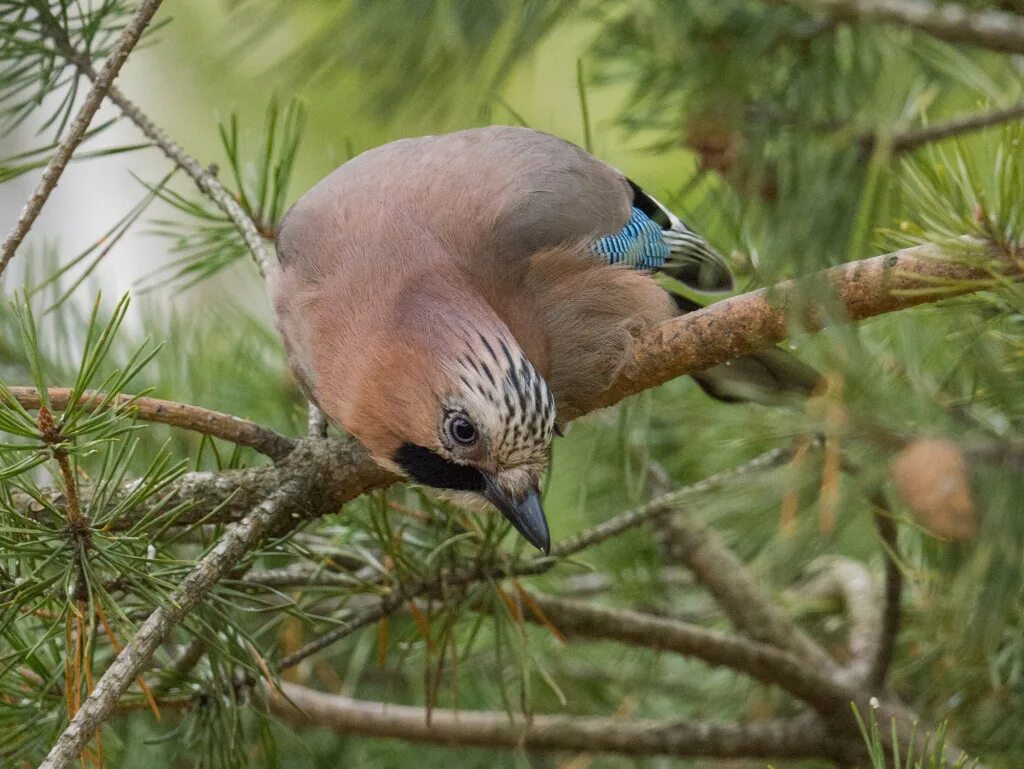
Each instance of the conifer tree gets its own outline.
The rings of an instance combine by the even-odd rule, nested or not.
[[[247,50],[276,51],[268,83],[306,99],[265,98],[262,123],[231,114],[200,129],[220,140],[219,156],[198,158],[117,81],[122,65],[178,12],[155,1],[0,0],[0,136],[28,123],[39,127],[37,147],[2,152],[0,183],[28,175],[35,188],[0,249],[0,767],[485,766],[660,766],[1019,767],[1024,755],[1024,428],[1024,6],[1015,0],[620,0],[229,3],[225,49],[241,62]],[[354,119],[433,130],[504,121],[551,127],[508,95],[543,45],[586,38],[576,69],[557,75],[578,83],[581,145],[605,129],[643,145],[651,156],[685,150],[689,171],[643,181],[730,255],[742,284],[735,297],[648,334],[597,412],[556,443],[546,495],[555,541],[549,557],[529,552],[500,517],[443,502],[374,465],[355,440],[325,426],[291,380],[265,308],[249,296],[208,308],[188,306],[188,291],[264,273],[281,217],[300,193],[300,163],[323,176],[337,163],[302,141],[335,86],[360,92]],[[70,162],[160,151],[164,174],[128,180],[139,196],[98,241],[44,243],[33,237],[36,220]],[[781,341],[826,374],[819,394],[792,409],[712,403],[682,375]],[[129,230],[149,230],[171,253],[148,290],[185,293],[181,310],[99,292],[98,270]],[[102,142],[113,122],[95,118],[105,102],[140,136],[130,145]],[[593,125],[590,107],[615,102],[615,125]]]

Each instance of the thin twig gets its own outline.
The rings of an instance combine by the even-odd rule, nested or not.
[[[407,605],[409,601],[428,596],[439,595],[442,591],[490,580],[499,580],[512,576],[523,576],[542,573],[550,569],[556,563],[552,556],[528,561],[521,564],[497,565],[480,565],[455,572],[443,573],[431,578],[408,582],[383,597],[376,603],[353,612],[342,625],[310,642],[278,661],[276,669],[280,671],[294,666],[357,631],[386,617]]]
[[[782,465],[792,456],[791,447],[779,447],[768,450],[746,462],[665,494],[638,508],[618,515],[553,546],[550,551],[550,557],[564,557],[572,555],[630,529],[656,519],[674,511],[685,498],[712,490],[732,481],[739,476]]]
[[[267,701],[273,715],[297,727],[322,727],[343,734],[357,734],[436,744],[552,751],[588,751],[636,756],[647,755],[714,758],[836,758],[836,747],[821,719],[812,715],[747,722],[622,720],[612,717],[533,715],[529,720],[503,712],[461,711],[433,708],[428,719],[424,708],[357,700],[326,694],[288,682],[282,682],[280,693],[270,692]]]
[[[847,22],[881,22],[895,24],[923,31],[937,38],[951,43],[975,45],[992,50],[1019,54],[1024,53],[1024,16],[996,9],[974,9],[952,2],[934,2],[930,0],[771,0],[776,3],[783,3],[821,12],[836,20]]]
[[[248,570],[242,580],[244,584],[278,589],[289,588],[318,588],[322,587],[348,589],[365,584],[367,580],[360,575],[327,570],[321,567],[313,567],[295,564],[291,566],[273,569]]]
[[[28,233],[58,182],[65,168],[83,139],[94,116],[111,87],[121,68],[161,4],[161,0],[143,0],[138,10],[122,31],[114,47],[98,73],[93,72],[93,85],[53,156],[44,171],[36,189],[25,205],[16,223],[0,247],[0,276]]]
[[[116,87],[112,86],[106,89],[106,96],[178,167],[187,173],[203,193],[224,212],[236,227],[254,260],[261,275],[265,275],[272,262],[271,256],[257,225],[241,206],[237,199],[220,184],[213,171],[205,168],[172,139]],[[61,55],[92,81],[96,82],[99,77],[88,57],[74,47],[59,24],[44,23],[44,30],[54,41]]]
[[[134,417],[143,421],[165,424],[229,441],[238,445],[251,448],[275,460],[279,460],[288,455],[295,447],[295,441],[253,422],[241,418],[191,405],[160,399],[122,394],[116,396],[111,405],[116,406],[130,405]],[[26,409],[37,409],[42,404],[38,391],[35,387],[12,386],[8,388],[17,401]],[[68,407],[72,391],[67,388],[47,388],[53,409],[63,410]],[[82,393],[79,403],[84,409],[97,408],[108,394],[88,389]]]
[[[872,499],[875,524],[881,537],[885,571],[884,598],[881,627],[875,655],[866,678],[869,687],[877,689],[884,687],[887,676],[895,656],[895,649],[902,619],[902,604],[903,574],[898,561],[898,527],[882,494],[877,492]]]
[[[1024,118],[1024,102],[1005,108],[981,113],[922,128],[897,133],[888,138],[890,151],[894,154],[905,154],[927,144],[951,138],[1008,122]],[[858,141],[865,156],[870,156],[880,136],[874,132],[863,134]]]
[[[558,559],[572,555],[673,510],[682,498],[708,491],[740,475],[778,465],[787,460],[788,448],[770,450],[738,466],[713,475],[665,495],[635,510],[621,514],[552,547],[549,554],[518,563],[483,564],[456,572],[443,572],[431,578],[403,584],[395,591],[382,597],[376,604],[356,610],[342,625],[310,642],[278,662],[278,669],[283,670],[295,665],[357,631],[399,610],[411,600],[438,594],[443,590],[491,580],[499,581],[505,578],[540,574],[552,568]]]

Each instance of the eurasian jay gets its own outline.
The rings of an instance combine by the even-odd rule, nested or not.
[[[330,418],[362,442],[374,460],[420,484],[488,500],[535,546],[546,553],[551,539],[538,492],[553,437],[564,423],[594,408],[624,362],[635,337],[655,324],[701,306],[662,287],[651,275],[660,271],[702,292],[732,289],[732,275],[719,253],[657,201],[615,169],[562,139],[524,127],[490,127],[395,142],[363,153],[328,175],[292,207],[281,224],[277,241],[278,262],[269,282],[279,330],[295,375],[312,401]],[[775,349],[694,375],[706,392],[725,400],[758,399],[762,393],[810,393],[818,379],[816,372],[781,350]]]

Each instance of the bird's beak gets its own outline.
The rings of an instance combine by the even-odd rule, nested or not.
[[[484,493],[487,500],[492,503],[527,541],[545,554],[550,551],[550,534],[544,511],[541,505],[539,489],[535,487],[529,488],[525,494],[515,494],[498,483],[496,479],[488,476]]]

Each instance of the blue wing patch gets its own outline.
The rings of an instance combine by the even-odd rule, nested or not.
[[[662,267],[670,255],[670,250],[663,237],[663,229],[638,207],[633,207],[630,218],[623,229],[615,234],[602,237],[594,242],[591,247],[591,252],[606,258],[609,264],[624,264],[640,270],[656,270]]]

